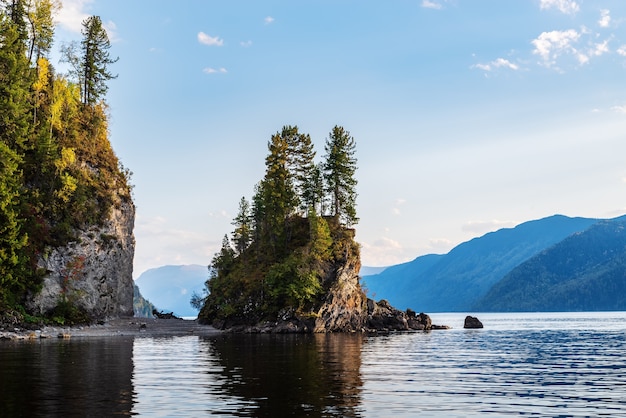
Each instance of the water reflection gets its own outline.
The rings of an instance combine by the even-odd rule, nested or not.
[[[3,343],[0,353],[0,415],[10,417],[49,417],[130,415],[133,389],[131,379],[133,367],[132,356],[132,340],[119,339],[44,341]]]
[[[216,361],[221,367],[217,381],[221,382],[220,392],[230,395],[234,399],[247,399],[247,404],[238,408],[236,416],[337,416],[352,417],[359,416],[360,392],[363,384],[360,374],[362,335],[226,335],[213,339],[207,339],[202,342],[213,356],[206,361]]]

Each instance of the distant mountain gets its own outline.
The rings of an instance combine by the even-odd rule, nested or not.
[[[363,281],[370,294],[377,299],[386,299],[393,305],[401,309],[412,308],[413,310],[427,312],[470,311],[486,293],[511,270],[540,252],[577,232],[582,231],[598,221],[597,219],[571,218],[559,214],[550,217],[521,224],[514,228],[502,229],[461,244],[445,255],[426,255],[404,264],[389,267],[379,274],[363,277]]]
[[[141,293],[139,288],[136,283],[133,286],[133,291],[134,295],[133,300],[133,309],[135,317],[152,318],[153,316],[152,311],[157,308],[149,301],[145,299]]]
[[[375,267],[361,266],[359,273],[362,276],[366,276],[371,275],[378,274],[385,270],[388,267]]]
[[[191,297],[194,292],[201,293],[204,287],[204,283],[208,278],[208,271],[207,266],[195,265],[181,265],[175,266],[170,265],[148,270],[141,274],[135,281],[136,284],[140,289],[141,294],[160,310],[167,312],[173,312],[178,316],[197,316],[198,311],[190,306],[190,301]]]
[[[572,235],[561,242],[533,257],[514,269],[492,288],[482,300],[475,304],[474,309],[482,311],[573,311],[626,310],[626,217],[598,222],[585,231]]]

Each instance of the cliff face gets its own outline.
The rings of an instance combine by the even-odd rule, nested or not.
[[[133,283],[132,274],[135,243],[133,232],[135,215],[135,208],[130,197],[120,198],[118,197],[117,202],[112,208],[109,216],[102,226],[94,227],[77,232],[77,239],[64,247],[53,248],[39,259],[38,266],[48,272],[43,281],[42,290],[28,299],[26,308],[38,314],[50,313],[63,300],[81,310],[94,320],[133,315]]]
[[[360,286],[358,273],[360,269],[360,258],[356,256],[347,257],[346,264],[338,269],[330,289],[325,298],[324,302],[318,311],[313,332],[361,331],[365,327],[367,320],[367,299],[363,291]]]

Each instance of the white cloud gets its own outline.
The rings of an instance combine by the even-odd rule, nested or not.
[[[271,24],[276,20],[273,17],[269,16],[265,17],[264,20],[265,24]]]
[[[406,202],[406,200],[402,198],[398,198],[395,202],[395,206],[392,209],[392,213],[395,215],[401,215],[401,213],[400,206],[404,205]]]
[[[609,48],[608,46],[609,40],[605,40],[605,41],[595,44],[592,53],[595,56],[600,56],[604,54],[609,52]]]
[[[240,42],[240,46],[244,47],[245,48],[252,46],[252,41],[250,40],[246,41],[242,41]]]
[[[138,215],[134,232],[137,242],[135,254],[133,277],[137,277],[146,270],[168,264],[208,264],[212,257],[221,248],[221,242],[208,240],[206,234],[198,230],[187,230],[179,228],[172,222],[165,218],[157,216],[150,218],[144,218]]]
[[[579,5],[573,0],[540,0],[540,7],[542,10],[547,9],[555,8],[563,13],[568,14],[573,14],[579,11]]]
[[[607,9],[603,9],[600,11],[601,15],[601,16],[598,22],[599,26],[605,28],[609,27],[611,22],[610,11]]]
[[[462,231],[474,234],[483,234],[494,231],[504,228],[509,228],[513,227],[517,225],[517,223],[513,221],[490,220],[488,221],[470,221],[462,226]]]
[[[616,52],[620,55],[626,57],[626,45],[623,45],[619,47]]]
[[[506,59],[502,58],[497,58],[497,59],[488,63],[484,64],[476,64],[471,67],[476,68],[485,71],[490,72],[494,70],[499,68],[503,68],[512,70],[516,71],[520,69],[520,68],[517,64],[513,63]]]
[[[617,113],[624,114],[626,114],[626,105],[617,105],[612,107],[611,106],[611,110]]]
[[[425,8],[433,9],[438,10],[442,9],[442,5],[439,3],[433,1],[427,0],[423,0],[421,6]]]
[[[210,46],[223,46],[224,41],[220,38],[216,36],[217,37],[213,37],[203,32],[199,32],[197,36],[198,41],[202,44]]]
[[[554,65],[557,57],[567,53],[577,55],[579,53],[573,45],[579,40],[580,35],[576,30],[571,29],[564,31],[558,31],[544,32],[536,39],[531,42],[535,47],[533,54],[539,55],[543,60],[543,64],[548,67]],[[581,58],[579,55],[579,62]]]
[[[429,239],[429,252],[440,254],[446,253],[450,251],[450,249],[454,247],[454,243],[448,239],[442,238],[436,239]]]
[[[62,0],[61,2],[62,6],[55,17],[55,22],[62,28],[70,32],[79,34],[83,28],[82,22],[92,15],[88,10],[90,5],[95,1],[93,0]],[[107,33],[109,39],[112,43],[119,41],[119,37],[117,33],[117,27],[114,21],[102,21],[103,26]]]
[[[203,69],[203,72],[207,74],[215,74],[219,73],[223,74],[227,73],[227,70],[223,67],[216,69],[211,67],[207,67]]]
[[[108,20],[110,21],[104,22],[103,21],[103,26],[107,33],[108,39],[109,37],[110,42],[114,43],[119,41],[120,39],[117,33],[117,28],[116,24],[112,21]]]
[[[80,33],[82,28],[82,22],[91,15],[86,10],[88,7],[94,0],[62,0],[62,7],[55,19],[56,22],[63,28],[71,32]]]

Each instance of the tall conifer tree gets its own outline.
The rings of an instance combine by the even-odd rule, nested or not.
[[[357,167],[356,165],[357,161],[355,155],[356,144],[354,138],[343,127],[335,126],[330,133],[325,145],[326,154],[323,168],[324,170],[324,176],[331,199],[331,215],[349,227],[359,222],[356,214],[356,187],[357,181],[354,176]]]

